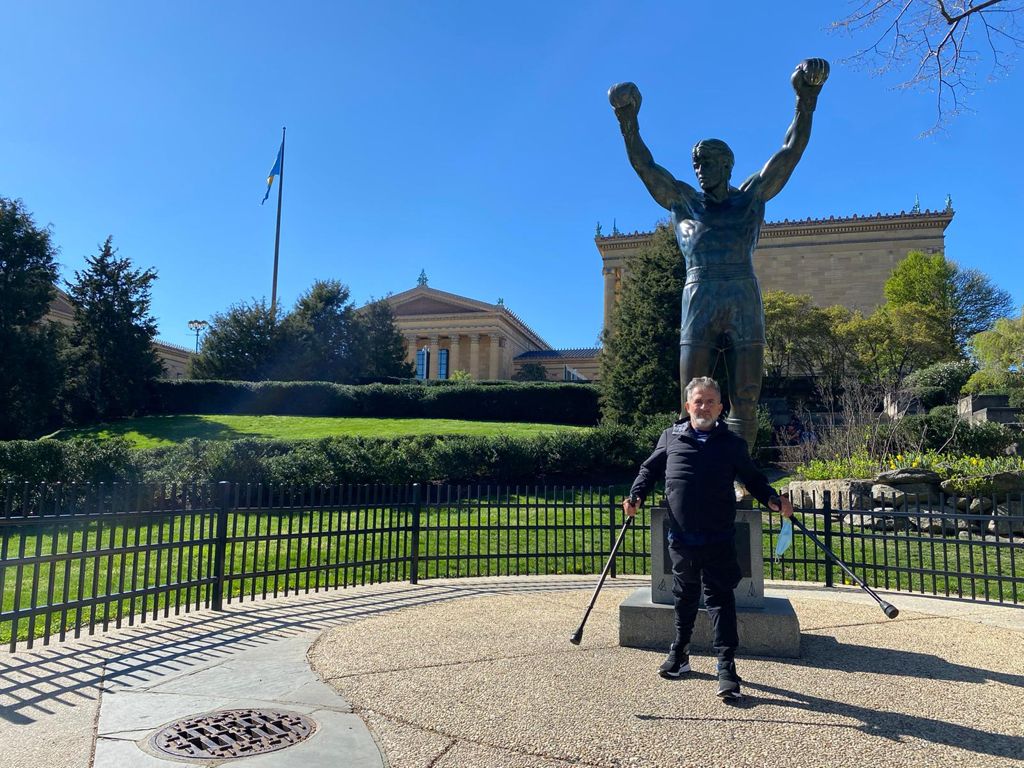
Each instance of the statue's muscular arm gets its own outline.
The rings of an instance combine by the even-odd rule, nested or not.
[[[640,136],[638,122],[638,112],[640,104],[640,93],[631,82],[613,86],[609,93],[609,97],[620,125],[629,159],[632,166],[658,204],[671,211],[680,204],[688,205],[696,196],[696,190],[689,185],[674,178],[670,172],[655,162],[652,154]]]
[[[824,59],[810,59],[800,63],[792,76],[791,81],[797,96],[796,114],[786,134],[783,146],[766,164],[759,173],[753,175],[740,186],[744,191],[757,183],[759,196],[764,200],[769,200],[780,192],[789,179],[800,159],[809,141],[813,117],[818,95],[829,74],[829,65]]]

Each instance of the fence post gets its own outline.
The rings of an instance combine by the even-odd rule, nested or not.
[[[212,610],[217,611],[223,610],[223,599],[227,538],[228,518],[231,496],[231,482],[222,481],[218,483],[217,505],[218,503],[214,557],[214,581],[212,587]]]
[[[419,548],[420,518],[421,516],[421,485],[414,482],[413,487],[412,534],[411,565],[410,584],[418,584]]]
[[[614,546],[617,534],[616,517],[616,512],[617,508],[614,495],[614,488],[609,485],[608,489],[611,512],[609,519],[610,542],[609,549]],[[616,565],[615,558],[611,558],[611,562],[609,574],[612,578],[616,578]]]
[[[832,517],[832,511],[831,492],[828,490],[823,490],[823,508],[825,525],[824,534],[824,540],[826,548],[832,552],[832,531],[831,527]],[[825,555],[825,587],[834,587],[833,571],[831,558]]]

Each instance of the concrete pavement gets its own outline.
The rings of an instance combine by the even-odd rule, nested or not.
[[[740,658],[746,698],[740,707],[727,707],[714,697],[713,658],[694,657],[695,674],[671,683],[654,675],[662,653],[617,647],[617,605],[643,578],[608,581],[578,649],[568,643],[596,580],[589,576],[497,578],[380,585],[231,605],[222,615],[203,611],[0,658],[0,765],[13,767],[172,766],[146,750],[145,741],[156,727],[183,716],[225,707],[272,706],[309,714],[321,725],[309,741],[262,757],[231,761],[239,766],[467,766],[884,765],[1017,765],[1024,754],[1024,609],[893,594],[902,616],[892,622],[859,590],[768,584],[767,594],[791,598],[801,620],[803,656],[795,660]]]

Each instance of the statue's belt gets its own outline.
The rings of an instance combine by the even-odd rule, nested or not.
[[[722,265],[690,267],[686,273],[686,283],[701,281],[712,280],[751,279],[756,278],[750,264],[724,264]]]

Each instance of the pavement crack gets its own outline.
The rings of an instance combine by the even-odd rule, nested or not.
[[[453,738],[449,738],[448,744],[433,758],[429,762],[425,768],[435,768],[438,762],[452,750],[457,745],[457,740]]]
[[[89,768],[94,768],[98,735],[98,729],[104,690],[103,682],[106,677],[106,667],[107,663],[105,659],[100,664],[99,676],[100,683],[97,687],[95,713],[93,718],[90,751],[88,762]]]
[[[500,744],[480,739],[474,739],[457,736],[439,729],[421,724],[403,717],[376,709],[353,707],[353,711],[366,723],[366,713],[371,713],[387,719],[397,724],[443,737],[450,740],[449,744],[427,764],[426,768],[434,768],[440,759],[449,752],[460,742],[486,748],[518,755],[546,759],[591,768],[609,768],[609,764],[591,762],[578,757],[561,756],[541,751],[533,751]]]

